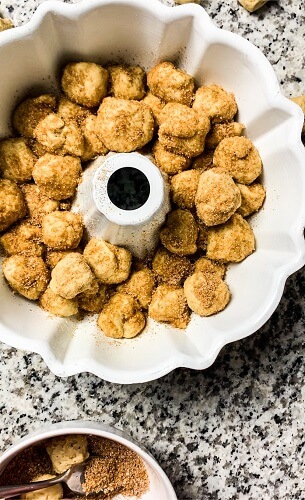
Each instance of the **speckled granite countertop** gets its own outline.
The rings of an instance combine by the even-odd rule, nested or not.
[[[179,369],[159,380],[141,385],[125,386],[113,385],[86,373],[62,380],[50,373],[40,356],[19,351],[1,344],[0,403],[1,450],[29,431],[38,428],[39,424],[69,419],[83,419],[98,420],[125,430],[151,451],[169,476],[180,500],[227,499],[305,499],[305,363],[305,271],[301,270],[288,280],[283,298],[275,313],[265,326],[252,337],[225,347],[212,367],[202,372]],[[217,25],[243,35],[262,50],[271,62],[286,96],[305,92],[305,0],[281,0],[269,3],[255,14],[249,14],[234,0],[213,0],[201,2]],[[1,14],[12,18],[17,26],[28,21],[36,8],[44,0],[20,0],[15,3],[5,0],[0,5]]]

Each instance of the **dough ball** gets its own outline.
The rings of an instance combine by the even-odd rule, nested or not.
[[[210,169],[200,175],[197,193],[195,199],[197,215],[202,222],[207,226],[212,226],[225,223],[229,219],[241,204],[241,197],[239,189],[235,184],[231,176],[217,169]]]
[[[144,98],[142,102],[148,105],[151,110],[155,120],[156,125],[160,126],[161,122],[160,117],[163,109],[166,104],[166,102],[154,95],[150,92],[148,92]]]
[[[25,216],[26,212],[26,207],[24,199],[22,192],[19,188],[16,183],[10,180],[4,179],[0,179],[0,232],[6,229],[10,226],[15,222]]]
[[[174,286],[179,286],[186,278],[192,271],[193,267],[190,261],[187,257],[183,256],[176,255],[170,252],[164,247],[160,247],[157,251],[153,259],[152,264],[152,268],[157,278],[157,281],[162,284],[163,283]]]
[[[149,307],[149,316],[153,319],[157,321],[169,323],[171,326],[183,329],[187,327],[190,319],[190,313],[187,304],[186,298],[184,294],[183,288],[176,287],[165,284],[159,285],[153,295],[151,303]]]
[[[95,313],[99,313],[104,305],[107,301],[108,297],[108,291],[106,286],[102,284],[99,284],[97,280],[95,280],[90,288],[86,291],[78,295],[78,302],[80,309],[88,312]]]
[[[203,172],[209,169],[214,167],[213,162],[213,158],[214,152],[208,150],[206,151],[194,158],[192,164],[192,168],[197,170],[202,173]]]
[[[141,100],[145,95],[145,72],[141,67],[137,66],[112,66],[108,67],[109,74],[110,78],[110,94],[115,97],[122,99]]]
[[[184,291],[189,308],[200,316],[209,316],[223,310],[229,302],[230,298],[230,293],[228,287],[224,281],[216,274],[206,273],[197,271],[189,277],[188,277],[184,284]]]
[[[126,282],[122,284],[117,287],[117,291],[127,294],[131,295],[135,299],[136,299],[142,308],[148,308],[149,304],[150,304],[153,291],[155,284],[154,276],[152,271],[146,267],[132,273]]]
[[[218,260],[224,262],[240,262],[252,253],[255,249],[255,237],[252,229],[246,220],[239,214],[234,214],[229,221],[225,224],[209,229],[208,232],[207,253],[206,254],[208,258]]]
[[[230,137],[222,140],[215,150],[213,159],[214,165],[221,168],[233,177],[238,182],[244,184],[250,184],[262,173],[262,162],[259,153],[251,141],[245,137]]]
[[[83,256],[76,252],[67,255],[59,261],[52,271],[51,275],[50,288],[62,297],[68,299],[72,299],[81,293],[89,289],[92,285],[95,278],[90,268],[83,257]]]
[[[44,156],[47,152],[46,148],[38,141],[36,139],[32,139],[28,138],[26,140],[28,145],[35,157],[35,162],[36,160],[36,159],[42,157],[40,156]]]
[[[211,120],[214,123],[226,122],[232,120],[238,111],[236,101],[233,93],[228,92],[218,85],[214,84],[200,87],[196,92],[193,107],[196,110],[200,113],[202,112],[206,114]]]
[[[24,182],[31,179],[34,165],[36,159],[34,155],[23,138],[11,138],[0,141],[0,168],[3,178],[9,179],[18,183]]]
[[[147,83],[150,90],[153,94],[167,102],[173,101],[179,103],[190,106],[194,96],[195,82],[193,77],[182,70],[177,68],[170,62],[161,62],[150,70],[147,75]]]
[[[111,244],[101,239],[92,238],[86,246],[83,253],[84,257],[92,269],[94,273],[101,282],[105,284],[117,284],[126,280],[129,276],[132,256],[128,250]]]
[[[34,131],[39,122],[43,119],[50,113],[54,111],[56,107],[56,100],[55,96],[49,94],[45,94],[38,97],[33,98],[29,98],[24,101],[18,105],[13,114],[13,124],[16,130],[22,135],[26,137],[33,138]]]
[[[89,115],[90,115],[90,111],[85,107],[79,105],[75,103],[64,97],[60,97],[58,105],[57,113],[65,122],[74,121],[80,125],[84,119]]]
[[[78,304],[77,299],[67,299],[62,297],[58,294],[53,291],[49,286],[40,298],[40,306],[46,311],[53,315],[61,317],[70,317],[78,313]]]
[[[20,253],[31,255],[41,256],[43,252],[43,247],[41,239],[41,228],[38,226],[33,224],[28,220],[23,221],[12,229],[11,229],[0,237],[0,241],[7,255],[12,255]]]
[[[199,230],[197,241],[197,245],[198,249],[205,251],[206,251],[207,243],[208,228],[202,223],[199,221],[197,221],[197,223]]]
[[[237,211],[239,213],[244,217],[246,217],[259,210],[262,206],[266,196],[266,192],[263,186],[259,183],[255,183],[250,185],[246,185],[237,183],[237,186],[240,191],[241,195],[241,205]]]
[[[57,250],[64,250],[75,249],[79,244],[83,234],[83,220],[81,215],[67,211],[56,211],[45,215],[42,220],[42,241],[48,246]]]
[[[84,150],[80,160],[84,161],[88,161],[94,158],[99,155],[104,155],[108,153],[108,149],[101,140],[98,136],[96,132],[96,126],[97,116],[90,114],[82,121],[81,126],[82,131],[84,138]]]
[[[31,218],[39,222],[44,215],[59,209],[59,201],[50,199],[46,196],[40,191],[38,186],[34,184],[25,184],[20,187],[24,196],[28,211]]]
[[[69,63],[64,69],[61,82],[63,90],[68,98],[73,102],[88,107],[94,107],[99,105],[102,100],[107,94],[108,78],[109,78],[108,71],[97,64],[89,62],[77,62],[75,63]]]
[[[236,122],[230,122],[228,123],[222,123],[214,124],[211,129],[206,138],[206,143],[205,141],[206,148],[211,149],[215,149],[220,142],[225,138],[228,137],[241,136],[245,128],[243,124]]]
[[[82,172],[81,165],[79,158],[68,156],[63,157],[47,153],[36,162],[33,172],[33,177],[35,182],[38,186],[40,191],[47,197],[57,200],[63,200],[71,197],[75,195],[78,183]]]
[[[31,255],[31,256],[20,254],[13,255],[5,259],[3,263],[3,273],[10,286],[21,295],[31,300],[37,300],[47,287],[49,280],[49,273],[44,262],[41,257]]]
[[[59,474],[63,473],[73,465],[76,464],[81,463],[87,459],[89,455],[87,447],[87,439],[86,435],[76,434],[55,437],[47,441],[45,446],[51,460],[54,471]]]
[[[222,263],[215,261],[209,259],[205,257],[200,257],[195,263],[195,272],[202,272],[206,274],[210,273],[211,274],[216,274],[219,278],[223,279],[225,275],[226,269],[225,265]]]
[[[169,213],[167,219],[165,226],[160,233],[160,239],[163,245],[171,252],[181,256],[194,254],[197,250],[197,246],[196,244],[198,233],[198,227],[192,213],[186,210],[178,209]]]
[[[47,152],[63,155],[69,154],[73,156],[82,156],[84,149],[84,140],[81,129],[75,121],[65,121],[57,114],[51,113],[39,122],[34,131],[34,136],[43,146]]]
[[[74,249],[76,250],[56,251],[48,249],[47,249],[45,257],[45,261],[47,265],[50,269],[53,269],[58,263],[61,260],[68,255],[76,252],[81,253],[81,250],[78,248]]]
[[[181,155],[173,153],[164,148],[164,146],[158,141],[156,141],[153,148],[153,153],[156,164],[160,169],[163,172],[169,175],[173,175],[178,173],[189,168],[191,163],[191,159]]]
[[[132,338],[139,334],[144,329],[146,322],[144,314],[139,310],[139,306],[133,297],[125,293],[117,293],[112,296],[107,304],[103,308],[98,318],[98,326],[103,331],[106,336],[114,338]]]
[[[177,205],[179,208],[192,210],[195,205],[195,197],[197,192],[200,176],[200,172],[197,170],[187,170],[177,174],[171,178],[171,194],[173,203]]]
[[[61,484],[57,484],[46,488],[20,495],[22,500],[59,500],[63,498],[63,490]],[[47,474],[43,474],[35,477],[31,482],[36,482],[51,479],[56,477],[55,475]]]
[[[96,123],[96,132],[98,136],[109,150],[119,152],[130,152],[141,148],[145,145],[152,139],[154,130],[154,119],[150,108],[141,102],[133,100],[125,100],[112,97],[106,97],[99,108]]]

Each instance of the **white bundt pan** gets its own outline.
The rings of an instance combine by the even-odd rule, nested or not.
[[[305,248],[303,234],[305,219],[305,152],[300,139],[303,117],[300,109],[282,95],[275,75],[269,62],[257,48],[241,37],[215,27],[202,7],[190,4],[172,8],[165,6],[156,0],[87,0],[74,5],[47,1],[39,7],[29,24],[0,34],[0,72],[1,76],[0,131],[2,138],[10,133],[9,125],[12,110],[16,102],[30,89],[37,92],[54,90],[58,84],[58,70],[64,63],[74,60],[88,60],[104,64],[110,60],[142,65],[146,70],[161,60],[172,60],[196,77],[197,84],[216,82],[235,94],[239,109],[239,120],[246,125],[247,135],[253,140],[261,155],[264,165],[263,182],[267,190],[267,197],[263,209],[251,219],[257,242],[256,252],[239,264],[230,266],[226,279],[233,295],[229,305],[222,313],[204,319],[194,315],[186,331],[181,331],[149,320],[146,329],[137,339],[119,341],[107,338],[97,329],[95,317],[80,322],[50,317],[36,305],[13,294],[1,277],[0,287],[0,340],[14,347],[39,353],[53,372],[61,377],[87,371],[115,383],[133,383],[149,381],[164,375],[177,367],[203,369],[211,365],[224,345],[252,334],[268,320],[279,303],[287,277],[305,264]]]

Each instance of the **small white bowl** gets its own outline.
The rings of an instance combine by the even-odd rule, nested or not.
[[[105,336],[97,329],[95,318],[81,321],[51,318],[35,304],[13,295],[4,280],[0,280],[0,340],[15,347],[39,353],[54,373],[62,377],[88,371],[104,379],[119,383],[133,383],[153,380],[178,367],[202,369],[211,365],[224,345],[252,334],[268,320],[279,303],[287,277],[305,264],[305,249],[303,233],[305,221],[305,152],[300,138],[303,119],[301,109],[282,95],[271,65],[257,48],[239,36],[215,27],[202,7],[192,4],[171,8],[155,0],[91,0],[72,5],[58,2],[45,2],[38,9],[29,24],[0,34],[0,72],[2,76],[0,100],[0,129],[2,136],[10,133],[11,111],[17,101],[30,89],[38,92],[58,89],[58,69],[67,62],[74,60],[90,60],[105,64],[109,60],[142,65],[146,70],[160,60],[172,60],[196,77],[197,84],[216,82],[235,94],[239,110],[239,120],[245,124],[248,137],[253,140],[261,155],[264,165],[263,182],[267,190],[267,197],[263,209],[250,220],[257,240],[257,250],[240,264],[229,266],[227,281],[232,293],[232,299],[226,310],[205,319],[194,314],[186,332],[149,321],[145,331],[136,339],[116,341]]]
[[[141,457],[145,464],[149,476],[150,484],[149,491],[142,495],[139,500],[177,500],[174,490],[168,478],[162,469],[150,454],[145,448],[134,442],[130,437],[126,437],[122,432],[115,428],[97,422],[76,420],[78,421],[66,421],[50,425],[36,432],[34,432],[24,437],[7,449],[0,457],[0,476],[10,462],[22,451],[29,447],[34,446],[47,439],[59,436],[75,434],[92,435],[109,439],[119,443],[134,451]],[[122,499],[126,497],[119,496]]]

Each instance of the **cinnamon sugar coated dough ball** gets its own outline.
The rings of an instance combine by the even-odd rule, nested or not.
[[[160,239],[162,244],[171,252],[181,256],[194,254],[197,250],[197,246],[196,244],[198,233],[198,227],[194,218],[191,212],[186,210],[178,209],[169,213],[167,219],[165,226],[160,233]]]
[[[191,163],[191,159],[181,155],[173,153],[164,148],[164,146],[157,140],[154,145],[153,149],[153,153],[156,164],[160,169],[163,172],[169,175],[173,175],[178,173],[189,168]]]
[[[103,308],[98,318],[98,326],[103,331],[106,336],[114,338],[132,338],[139,334],[144,329],[146,322],[144,314],[139,310],[139,306],[133,297],[125,293],[117,293],[112,296],[107,304]]]
[[[194,274],[187,278],[184,284],[184,291],[189,308],[200,316],[209,316],[223,310],[229,302],[230,298],[230,293],[227,285],[217,274],[205,273],[197,270]]]
[[[81,157],[81,161],[88,161],[94,158],[99,155],[105,155],[109,151],[102,141],[98,136],[96,132],[96,124],[97,116],[90,114],[82,121],[81,126],[82,131],[84,138],[84,150]]]
[[[58,263],[61,260],[68,255],[76,252],[81,253],[81,251],[78,247],[74,250],[70,250],[60,251],[52,250],[47,248],[45,256],[45,261],[47,265],[50,269],[53,269]]]
[[[12,180],[18,183],[22,183],[31,179],[34,165],[36,158],[23,138],[11,138],[0,141],[0,172],[4,178]]]
[[[106,97],[103,101],[99,108],[96,123],[96,132],[107,148],[112,151],[119,152],[130,152],[141,148],[145,145],[152,139],[154,130],[154,119],[150,108],[141,101],[119,99],[112,97]]]
[[[255,239],[253,231],[251,227],[245,219],[240,214],[234,214],[229,221],[225,224],[209,229],[208,234],[207,250],[206,254],[208,258],[218,260],[224,262],[240,262],[252,253],[255,249]]]
[[[0,237],[0,241],[7,255],[12,255],[20,253],[31,255],[41,256],[43,252],[43,247],[41,239],[41,229],[39,226],[32,224],[30,220],[26,219],[28,220],[23,221],[12,229],[11,229]]]
[[[230,122],[224,123],[214,124],[211,129],[206,138],[206,143],[205,141],[206,148],[211,149],[215,149],[220,142],[226,137],[241,136],[245,128],[243,124],[236,122]]]
[[[87,445],[87,438],[85,435],[75,434],[74,435],[60,436],[53,438],[47,441],[45,446],[52,463],[53,468],[56,473],[61,474],[73,465],[85,461],[89,456]]]
[[[67,250],[76,248],[79,244],[83,234],[83,220],[81,215],[67,211],[54,211],[44,216],[42,220],[42,241],[48,246],[57,250]]]
[[[31,492],[21,495],[21,500],[59,500],[63,498],[63,490],[61,484],[55,484],[57,485],[50,486],[46,488]],[[32,482],[42,481],[54,478],[57,476],[49,474],[42,474],[32,479],[31,483]]]
[[[181,104],[175,103],[168,103],[164,108],[160,116],[161,122],[158,137],[161,144],[167,149],[177,154],[183,155],[190,158],[198,155],[202,153],[204,149],[205,140],[206,136],[210,129],[210,119],[203,113],[198,113],[193,109]]]
[[[241,204],[241,194],[230,175],[217,169],[210,169],[200,175],[197,193],[195,199],[196,207],[196,211],[199,218],[206,226],[213,226],[225,223],[233,214]]]
[[[262,162],[258,152],[251,140],[245,137],[230,137],[222,140],[215,150],[213,159],[214,165],[221,168],[233,177],[234,180],[243,184],[250,184],[262,173]]]
[[[176,287],[165,284],[163,285],[159,285],[153,295],[151,303],[149,307],[149,316],[156,321],[165,322],[176,328],[186,328],[190,319],[190,313],[187,304],[186,298],[184,294],[183,288]]]
[[[31,300],[37,300],[47,287],[49,280],[49,273],[42,258],[37,256],[29,256],[21,254],[17,254],[6,258],[3,262],[3,273],[10,286],[21,295]]]
[[[202,173],[203,172],[209,169],[214,167],[213,162],[213,157],[214,153],[213,151],[209,151],[207,150],[193,159],[191,167],[193,168],[191,169],[195,169]]]
[[[224,264],[213,260],[211,260],[205,257],[200,257],[195,263],[195,272],[202,272],[206,274],[210,273],[211,274],[215,274],[222,279],[225,276],[226,268]]]
[[[100,284],[95,280],[90,288],[84,292],[78,295],[78,300],[79,308],[85,311],[89,312],[96,313],[100,312],[102,308],[107,301],[108,297],[108,293],[106,285]]]
[[[24,199],[22,192],[19,188],[15,182],[5,179],[0,179],[0,232],[6,229],[12,225],[12,224],[26,215],[26,207]]]
[[[197,192],[200,176],[200,172],[197,170],[187,170],[172,177],[171,182],[171,191],[172,201],[180,208],[190,209],[194,208],[195,204],[195,197]]]
[[[101,239],[92,238],[86,246],[83,253],[84,257],[99,280],[105,284],[117,284],[123,282],[128,278],[130,271],[132,257],[130,252],[126,249],[109,243]]]
[[[57,114],[66,121],[74,121],[79,124],[89,115],[90,115],[90,111],[85,107],[79,105],[73,102],[65,97],[60,97],[57,110]]]
[[[110,80],[110,94],[117,98],[125,99],[140,100],[145,96],[145,73],[143,69],[139,66],[112,66],[108,67],[109,74]]]
[[[92,285],[95,278],[90,268],[81,254],[74,252],[67,255],[59,261],[52,271],[50,285],[49,285],[52,291],[67,299],[72,299],[81,293],[89,289]]]
[[[43,157],[39,158],[34,167],[33,174],[34,181],[38,186],[40,191],[46,196],[56,200],[63,200],[75,195],[82,171],[79,158],[68,156],[63,157],[47,153]]]
[[[132,273],[126,282],[122,284],[117,287],[117,291],[125,293],[130,295],[137,300],[141,307],[147,308],[151,301],[153,290],[155,286],[155,282],[153,272],[149,268],[145,267],[145,268],[139,270]]]
[[[165,283],[169,285],[178,286],[182,283],[191,272],[193,267],[190,261],[187,257],[183,256],[176,255],[170,252],[164,247],[160,247],[157,251],[153,259],[152,264],[153,273],[154,272],[159,283]]]
[[[18,105],[13,114],[13,124],[16,130],[22,135],[29,138],[33,138],[34,131],[39,122],[43,119],[50,113],[54,111],[56,107],[56,97],[49,94],[45,94],[38,97],[33,98],[29,98],[24,101]]]
[[[160,116],[164,107],[166,104],[166,102],[158,97],[154,95],[149,91],[144,98],[142,102],[148,105],[152,112],[156,123],[159,126],[161,123]]]
[[[190,75],[189,75],[184,71],[175,67],[171,62],[161,62],[150,70],[147,75],[147,83],[150,90],[153,94],[167,102],[173,101],[190,106],[194,96],[195,84],[194,78]]]
[[[224,122],[232,120],[237,112],[237,104],[233,93],[228,92],[218,85],[214,84],[200,87],[196,92],[193,107],[196,111],[205,113],[214,123]]]
[[[264,202],[266,194],[265,188],[259,183],[255,183],[250,185],[246,185],[237,183],[237,187],[239,188],[241,195],[241,205],[237,211],[239,213],[244,217],[246,217],[259,210],[262,206]]]
[[[99,105],[102,100],[107,94],[108,78],[109,78],[108,71],[99,65],[91,62],[77,62],[75,63],[69,63],[64,69],[61,82],[63,90],[69,99],[77,104],[89,107],[94,107]]]
[[[74,156],[81,156],[84,151],[84,139],[81,130],[76,122],[70,120],[66,122],[56,113],[51,113],[38,123],[34,131],[34,137],[44,147],[47,152],[51,153],[62,154],[60,155],[70,154]]]
[[[42,217],[46,214],[56,210],[59,208],[59,201],[50,199],[46,196],[40,191],[38,186],[34,184],[25,184],[20,187],[24,196],[28,212],[31,218],[40,221]]]
[[[78,313],[78,304],[77,299],[67,299],[62,297],[58,294],[53,291],[49,286],[41,296],[39,300],[40,306],[46,311],[56,316],[63,317],[70,317]]]

